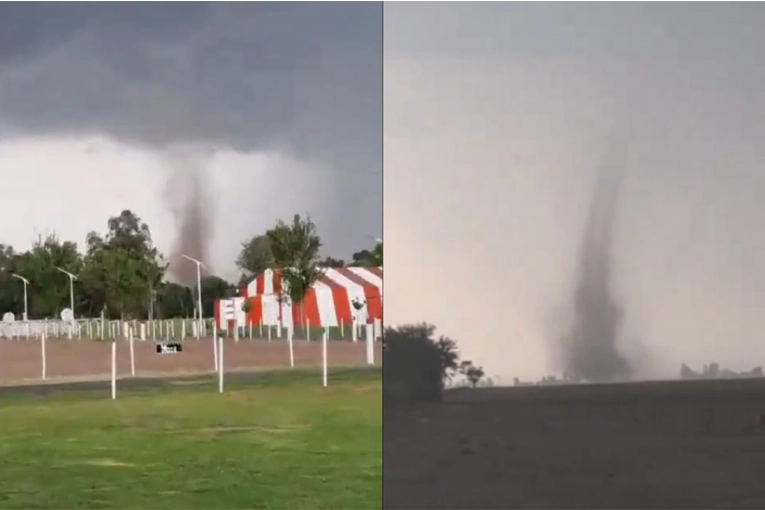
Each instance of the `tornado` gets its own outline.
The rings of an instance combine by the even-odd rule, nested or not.
[[[176,234],[170,258],[170,273],[178,283],[190,287],[197,286],[197,266],[182,256],[186,255],[201,261],[210,269],[209,255],[210,251],[210,241],[212,237],[211,224],[212,212],[208,194],[205,192],[209,185],[206,166],[210,158],[210,151],[200,147],[180,146],[166,153],[170,169],[168,184],[165,191],[165,196],[172,208],[176,221]]]
[[[594,382],[609,382],[629,380],[634,372],[629,362],[619,351],[618,342],[623,309],[612,290],[613,260],[613,243],[617,208],[625,171],[625,148],[613,143],[597,176],[595,191],[590,206],[582,240],[578,272],[573,291],[574,319],[570,330],[564,343],[565,367],[569,375],[576,379]]]

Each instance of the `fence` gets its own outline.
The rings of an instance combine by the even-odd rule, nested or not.
[[[143,321],[134,320],[126,321],[87,318],[77,320],[73,323],[57,320],[32,320],[25,322],[0,323],[0,337],[8,339],[17,338],[38,338],[44,333],[49,337],[64,337],[72,339],[107,340],[126,338],[128,329],[132,329],[137,339],[144,340],[181,340],[211,335],[215,324],[213,319],[203,319],[201,335],[198,330],[200,323],[195,319],[167,319]],[[356,327],[344,326],[321,327],[309,325],[305,327],[294,327],[293,332],[294,338],[311,341],[320,339],[325,330],[331,340],[356,340],[363,338],[366,325],[360,325]],[[227,338],[244,339],[275,339],[284,338],[288,328],[276,326],[266,326],[262,324],[250,324],[229,329],[219,329],[218,334]],[[380,322],[376,320],[373,325],[375,339],[380,338],[382,334]]]
[[[111,352],[113,343],[116,353],[116,374],[117,378],[168,376],[212,372],[217,366],[215,340],[218,335],[209,319],[200,329],[194,319],[143,321],[102,321],[98,319],[82,319],[73,323],[60,321],[31,321],[0,324],[0,384],[27,383],[38,381],[91,380],[108,380],[111,375]],[[301,331],[279,330],[275,327],[265,328],[254,325],[219,337],[224,345],[226,371],[270,370],[291,367],[321,367],[323,356],[320,329]],[[375,336],[375,332],[370,326],[365,335],[357,341],[338,338],[327,331],[326,358],[329,366],[364,366],[381,361],[381,344]],[[160,346],[169,342],[178,343],[181,352],[171,353]]]

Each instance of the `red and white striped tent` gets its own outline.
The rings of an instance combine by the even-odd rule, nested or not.
[[[382,319],[383,302],[382,293],[383,272],[382,267],[346,267],[342,268],[325,268],[323,275],[309,290],[298,308],[282,296],[283,284],[278,270],[266,270],[255,278],[244,288],[240,291],[241,297],[227,300],[219,300],[215,308],[215,320],[220,328],[232,327],[236,323],[241,326],[265,324],[265,326],[281,324],[286,327],[302,324],[302,316],[312,326],[321,326],[325,327],[363,323],[373,323],[375,319]],[[250,312],[246,314],[241,310],[244,299],[250,300]]]

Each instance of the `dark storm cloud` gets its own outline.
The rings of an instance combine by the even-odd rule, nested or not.
[[[24,134],[79,133],[105,133],[124,141],[154,147],[185,141],[211,141],[242,150],[278,149],[330,169],[326,178],[337,183],[337,196],[367,195],[370,199],[355,204],[355,219],[338,210],[316,212],[324,220],[327,239],[344,251],[352,247],[341,239],[343,229],[355,230],[355,242],[363,236],[359,224],[377,234],[381,220],[382,56],[382,6],[375,3],[5,3],[0,4],[0,125],[5,130]]]

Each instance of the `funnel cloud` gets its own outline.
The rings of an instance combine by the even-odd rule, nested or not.
[[[613,234],[625,168],[625,162],[622,154],[618,154],[613,150],[605,160],[598,176],[595,190],[590,207],[581,250],[578,279],[574,293],[574,321],[570,332],[563,345],[566,371],[571,377],[596,382],[607,382],[628,379],[632,374],[632,369],[626,358],[619,351],[618,342],[623,313],[622,308],[614,295],[612,278],[613,264]]]
[[[207,191],[213,187],[210,176],[209,167],[214,155],[213,145],[187,144],[172,144],[163,151],[164,166],[168,169],[167,180],[164,190],[163,201],[174,219],[174,238],[169,256],[169,270],[171,278],[181,284],[192,287],[197,286],[197,265],[182,256],[185,255],[201,261],[209,272],[215,273],[215,269],[211,263],[210,256],[213,241],[215,237],[213,204]]]

